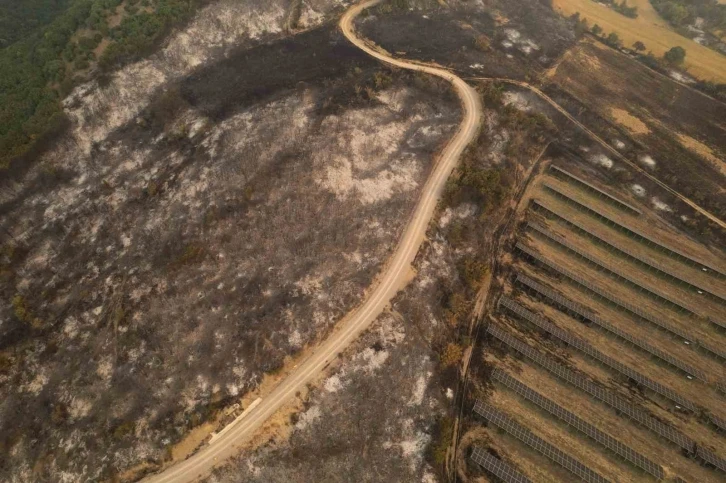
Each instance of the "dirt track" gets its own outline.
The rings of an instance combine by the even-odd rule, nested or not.
[[[368,0],[350,8],[342,17],[340,23],[341,31],[353,44],[376,59],[397,67],[422,72],[440,77],[451,82],[461,100],[465,114],[459,130],[443,151],[423,189],[421,197],[393,254],[385,268],[361,305],[340,321],[330,336],[285,379],[278,384],[246,417],[215,440],[214,444],[208,445],[186,460],[146,480],[159,483],[192,481],[207,474],[218,464],[238,453],[241,445],[254,435],[267,419],[293,398],[295,394],[317,375],[373,322],[407,281],[411,265],[424,239],[425,233],[447,180],[465,147],[477,136],[482,109],[478,95],[465,81],[446,70],[395,59],[369,46],[366,41],[357,37],[353,27],[353,21],[363,10],[379,4],[382,0]]]
[[[525,82],[507,79],[497,78],[473,78],[473,80],[480,80],[509,83],[530,90],[548,103],[586,133],[601,146],[606,149],[620,160],[664,189],[675,196],[698,212],[720,226],[721,228],[726,229],[726,223],[691,200],[678,192],[647,172],[635,163],[628,159],[576,119],[552,99],[539,89]]]

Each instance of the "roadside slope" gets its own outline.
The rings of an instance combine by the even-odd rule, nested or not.
[[[477,93],[460,78],[446,70],[395,59],[373,49],[364,40],[357,37],[353,27],[353,21],[363,10],[379,4],[382,0],[368,0],[353,7],[345,13],[340,22],[341,31],[353,44],[376,59],[396,67],[417,71],[440,77],[452,83],[462,103],[465,113],[459,130],[443,151],[423,189],[421,196],[395,251],[385,269],[361,306],[343,318],[328,338],[293,372],[268,394],[237,426],[233,427],[208,446],[183,462],[147,480],[157,482],[187,482],[207,474],[217,464],[234,455],[241,444],[251,437],[260,426],[320,372],[339,353],[373,322],[399,290],[405,285],[411,265],[424,238],[426,230],[448,178],[465,148],[478,132],[481,116],[481,107]]]

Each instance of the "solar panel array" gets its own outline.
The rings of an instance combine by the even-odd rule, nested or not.
[[[726,323],[723,322],[719,320],[712,319],[711,317],[707,317],[708,322],[709,322],[721,328],[722,329],[726,329]]]
[[[645,376],[626,365],[604,354],[582,339],[573,335],[531,312],[509,298],[502,296],[499,303],[521,317],[562,341],[606,366],[673,402],[678,406],[695,412],[697,408],[692,402],[682,397],[669,388]]]
[[[486,419],[492,424],[498,427],[522,442],[574,474],[584,481],[588,482],[603,483],[610,483],[608,480],[579,461],[548,442],[537,436],[502,412],[492,406],[481,401],[477,400],[474,407],[474,412]]]
[[[558,219],[594,240],[614,251],[619,253],[651,270],[655,271],[693,290],[701,292],[709,298],[722,304],[726,304],[726,299],[704,288],[686,280],[679,274],[668,268],[656,262],[645,259],[636,253],[626,247],[615,242],[610,241],[603,238],[583,225],[558,213],[539,200],[532,200],[532,205],[539,211],[544,211],[551,217]]]
[[[609,264],[594,257],[570,243],[562,237],[552,232],[546,228],[538,224],[529,222],[527,228],[532,229],[558,245],[577,255],[598,268],[608,273],[625,282],[636,289],[649,295],[658,301],[663,302],[682,312],[694,314],[693,310],[685,306],[681,303],[673,300],[668,296],[653,289],[646,288],[638,282],[620,270]]]
[[[573,181],[578,185],[584,188],[588,191],[597,195],[605,199],[615,206],[636,215],[640,215],[643,213],[633,206],[613,196],[575,175],[552,164],[550,169],[554,171],[560,178],[564,178],[568,180]]]
[[[726,420],[715,415],[711,414],[710,413],[709,418],[709,419],[713,425],[717,427],[719,430],[726,431]]]
[[[663,478],[664,474],[662,467],[614,438],[608,434],[601,431],[597,428],[524,384],[507,373],[499,369],[495,369],[492,374],[493,378],[521,396],[590,438],[602,446],[610,450],[636,466],[659,479]]]
[[[671,426],[657,420],[618,396],[609,391],[604,389],[553,360],[494,325],[490,324],[486,332],[539,365],[550,373],[616,410],[619,413],[627,416],[663,438],[675,444],[682,449],[689,455],[695,454],[703,461],[721,470],[726,472],[726,461],[718,456],[710,450],[697,445],[693,440]]]
[[[516,281],[526,286],[544,296],[560,306],[564,307],[618,337],[693,377],[697,378],[705,382],[709,382],[706,376],[703,372],[676,358],[654,346],[626,332],[598,317],[585,307],[566,298],[555,291],[522,274],[518,274]]]
[[[550,184],[544,183],[545,188],[554,195],[583,211],[597,218],[610,226],[617,229],[622,232],[647,245],[652,246],[687,264],[701,268],[707,269],[711,274],[721,278],[726,278],[726,273],[704,262],[697,260],[686,254],[674,248],[666,246],[634,228],[627,227],[605,215],[569,196]]]
[[[726,352],[719,348],[711,346],[704,342],[697,339],[690,333],[654,317],[634,305],[613,297],[610,293],[601,290],[597,287],[576,274],[566,269],[555,264],[543,257],[533,249],[520,242],[517,242],[516,248],[544,266],[567,278],[598,296],[602,299],[611,303],[623,310],[632,314],[678,337],[687,342],[696,344],[702,349],[712,355],[726,361]]]
[[[470,458],[485,469],[490,473],[499,478],[506,483],[532,483],[529,479],[513,468],[508,464],[496,458],[492,455],[478,447],[475,447]]]
[[[690,453],[693,452],[695,442],[672,427],[650,416],[630,403],[610,391],[602,388],[534,349],[493,324],[490,324],[487,330],[489,334],[534,362],[555,376],[623,414],[660,436]]]
[[[707,463],[724,472],[726,472],[726,460],[719,457],[714,453],[710,450],[701,446],[697,446],[696,451],[696,455],[702,460]]]

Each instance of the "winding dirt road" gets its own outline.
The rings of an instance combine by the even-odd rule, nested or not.
[[[444,189],[447,180],[465,148],[477,135],[480,123],[482,110],[478,94],[465,81],[446,70],[396,59],[378,51],[356,36],[352,21],[364,10],[378,4],[384,0],[368,0],[350,8],[342,17],[339,25],[343,34],[357,47],[383,62],[400,68],[418,71],[441,77],[453,85],[463,105],[464,116],[458,131],[440,155],[422,191],[419,201],[393,254],[363,303],[338,323],[330,336],[315,349],[288,377],[283,380],[254,408],[244,418],[191,457],[146,480],[153,483],[189,482],[209,474],[213,467],[238,453],[242,444],[251,438],[263,423],[320,373],[325,367],[372,323],[406,282],[411,265],[424,239],[425,232]]]

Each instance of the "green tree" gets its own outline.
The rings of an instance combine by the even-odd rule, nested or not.
[[[602,33],[602,29],[598,24],[594,24],[591,30],[592,34],[598,36]]]
[[[664,58],[667,63],[674,66],[682,64],[684,62],[686,55],[686,50],[679,46],[675,46],[670,49],[664,53]]]
[[[606,39],[606,42],[611,46],[615,48],[616,48],[620,47],[621,43],[621,41],[619,37],[616,32],[611,32]]]
[[[634,41],[633,47],[636,51],[641,52],[645,51],[647,49],[646,48],[645,44],[640,41],[636,41],[635,43]]]

